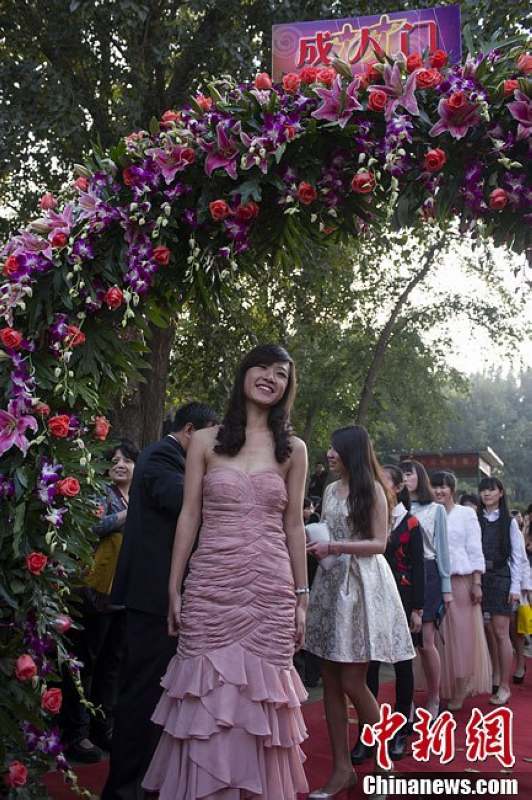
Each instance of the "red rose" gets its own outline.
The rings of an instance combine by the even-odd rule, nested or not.
[[[21,344],[23,338],[22,334],[18,331],[10,327],[5,327],[0,330],[0,341],[4,347],[14,350],[18,350]]]
[[[424,168],[430,172],[437,172],[441,170],[447,161],[446,153],[440,148],[436,148],[428,151],[425,155],[423,165],[424,163]]]
[[[431,67],[435,68],[440,69],[447,64],[448,60],[448,55],[445,50],[440,49],[436,49],[432,54],[430,58],[430,63]]]
[[[5,775],[4,780],[7,786],[11,788],[16,788],[24,786],[27,782],[28,775],[28,771],[25,765],[19,761],[12,761],[8,768],[8,773]]]
[[[56,486],[57,492],[61,495],[65,497],[75,497],[79,494],[80,490],[80,485],[78,480],[73,477],[69,476],[65,478],[56,482]]]
[[[439,70],[430,68],[432,69],[421,69],[418,73],[416,79],[416,88],[423,89],[433,88],[441,83],[442,77]]]
[[[296,135],[297,131],[296,126],[292,125],[288,125],[284,127],[284,132],[287,140],[290,141],[294,139]]]
[[[74,348],[80,346],[84,344],[86,340],[86,336],[77,326],[73,325],[67,325],[67,334],[65,338],[65,341],[68,347]]]
[[[35,413],[37,413],[44,417],[49,415],[51,410],[49,405],[45,403],[40,402],[35,405],[34,409]]]
[[[508,197],[507,193],[504,189],[500,188],[495,188],[491,193],[489,197],[489,205],[492,210],[501,210],[507,205],[508,201]]]
[[[199,107],[203,112],[207,112],[211,109],[213,102],[212,98],[206,96],[200,93],[195,97],[195,101]]]
[[[325,85],[330,86],[333,82],[337,74],[334,68],[328,67],[317,70],[317,80],[321,83]]]
[[[466,103],[464,92],[461,91],[452,93],[446,102],[448,107],[453,110],[459,110],[463,108]]]
[[[509,79],[504,81],[503,86],[503,90],[505,95],[513,95],[514,91],[519,88],[519,84],[518,80],[514,79]]]
[[[194,149],[190,147],[186,147],[181,150],[180,156],[181,160],[182,160],[189,164],[189,165],[195,162],[196,158],[196,154]]]
[[[37,668],[35,663],[29,654],[23,654],[17,658],[15,665],[15,674],[17,679],[22,682],[30,680],[37,674]]]
[[[123,170],[122,175],[123,181],[126,186],[131,186],[134,182],[134,174],[131,167],[127,167]]]
[[[377,112],[383,112],[386,106],[387,100],[388,99],[386,93],[381,90],[377,89],[369,92],[368,101],[368,109]]]
[[[299,76],[295,73],[286,73],[282,79],[282,83],[284,90],[288,93],[292,94],[296,93],[299,89],[301,84],[301,80]]]
[[[29,572],[34,575],[40,575],[45,568],[48,561],[48,557],[44,554],[39,552],[32,552],[26,556],[26,566]]]
[[[87,192],[89,186],[89,182],[87,178],[83,176],[79,176],[74,182],[73,185],[81,191]]]
[[[11,255],[5,260],[3,267],[2,272],[4,276],[9,277],[15,274],[19,270],[20,266],[19,261],[17,256]]]
[[[57,200],[52,193],[49,192],[42,195],[39,201],[40,208],[44,211],[54,209],[57,205]]]
[[[374,66],[379,62],[373,61],[364,64],[364,79],[367,83],[372,84],[377,82],[382,81],[382,73]]]
[[[160,245],[153,249],[153,259],[161,266],[167,266],[170,260],[171,252],[169,248],[163,245]]]
[[[255,88],[259,90],[268,90],[272,88],[272,82],[270,77],[267,72],[263,72],[257,74],[254,81]]]
[[[55,231],[51,238],[51,243],[53,247],[60,248],[64,247],[68,241],[68,235],[61,231]]]
[[[517,67],[523,74],[527,75],[532,72],[532,55],[528,53],[523,53],[517,60]]]
[[[408,73],[411,73],[423,66],[423,60],[421,55],[418,51],[408,56],[406,63],[406,66]]]
[[[104,441],[107,437],[111,427],[110,423],[105,416],[96,416],[94,423],[94,437],[100,441]]]
[[[103,297],[103,301],[107,306],[111,310],[115,310],[120,307],[124,300],[124,296],[122,290],[116,286],[114,287],[110,287],[106,292]]]
[[[351,187],[354,192],[360,194],[368,194],[374,191],[376,184],[376,180],[373,173],[367,171],[363,171],[354,175],[351,182]]]
[[[55,715],[59,713],[62,703],[62,693],[60,688],[52,688],[44,691],[41,697],[41,706],[42,710]]]
[[[68,436],[70,427],[70,417],[67,415],[58,415],[51,417],[48,421],[48,428],[52,436],[56,438],[65,438]]]
[[[237,207],[236,211],[236,215],[237,219],[247,222],[257,217],[259,213],[259,208],[258,204],[253,201],[249,201],[245,204],[241,204]]]
[[[67,615],[63,614],[59,614],[54,621],[53,624],[54,629],[60,634],[66,633],[70,628],[72,624],[71,618]]]
[[[171,127],[173,123],[180,121],[180,113],[170,110],[166,110],[163,114],[160,121],[164,128]]]
[[[212,201],[209,205],[209,209],[211,216],[214,221],[221,221],[225,219],[230,213],[230,209],[228,205],[224,200],[218,199],[219,200]]]
[[[299,201],[305,205],[309,205],[316,200],[317,196],[317,192],[315,188],[310,184],[306,182],[302,181],[299,185],[297,190],[297,194]]]
[[[308,66],[303,68],[299,74],[302,83],[307,85],[316,82],[318,74],[318,68]]]

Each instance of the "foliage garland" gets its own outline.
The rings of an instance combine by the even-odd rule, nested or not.
[[[373,233],[390,216],[401,227],[459,216],[465,232],[482,232],[517,250],[526,249],[531,197],[526,168],[532,115],[531,56],[509,42],[507,47],[450,67],[443,51],[368,64],[365,75],[353,77],[347,65],[286,75],[276,86],[265,72],[238,86],[228,78],[211,85],[180,111],[169,110],[146,131],[132,132],[107,155],[97,151],[57,198],[48,192],[40,200],[42,216],[4,245],[0,305],[0,387],[2,394],[0,417],[0,672],[3,682],[0,724],[3,734],[0,769],[9,792],[20,797],[38,796],[43,790],[37,779],[54,763],[72,779],[54,719],[61,705],[61,690],[50,686],[65,665],[77,677],[79,668],[63,637],[72,623],[67,602],[73,583],[92,554],[91,529],[101,487],[101,452],[110,427],[103,413],[126,379],[137,378],[147,320],[165,325],[157,299],[170,289],[180,304],[193,295],[208,303],[239,273],[254,271],[260,262],[280,254],[301,264],[309,247]]]

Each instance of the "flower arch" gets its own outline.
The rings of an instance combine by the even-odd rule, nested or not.
[[[465,229],[477,229],[517,250],[525,250],[530,219],[530,185],[526,170],[531,123],[531,56],[517,48],[468,59],[463,65],[449,66],[443,51],[369,65],[364,76],[353,77],[347,65],[286,75],[278,86],[264,72],[242,86],[220,80],[180,111],[169,110],[146,131],[135,131],[106,154],[95,152],[57,198],[48,192],[40,199],[41,216],[9,241],[2,249],[0,356],[0,484],[1,514],[0,575],[1,671],[7,705],[0,712],[0,726],[7,732],[0,769],[12,793],[54,763],[68,771],[54,719],[62,699],[49,685],[64,662],[76,676],[77,666],[65,646],[63,635],[72,623],[66,603],[73,577],[91,556],[90,534],[102,467],[98,460],[110,427],[104,413],[122,380],[134,376],[141,347],[137,331],[158,318],[157,298],[170,291],[178,304],[194,294],[205,300],[223,290],[224,285],[280,250],[296,260],[309,240],[318,245],[366,234],[391,218],[401,227],[459,216]]]

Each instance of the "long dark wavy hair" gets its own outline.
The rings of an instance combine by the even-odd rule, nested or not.
[[[263,365],[268,366],[277,362],[289,364],[289,377],[287,387],[281,400],[269,409],[268,424],[273,436],[275,457],[278,463],[284,463],[292,452],[291,440],[292,428],[290,421],[290,414],[296,394],[296,374],[294,362],[289,354],[283,347],[273,344],[255,346],[243,359],[238,368],[232,391],[223,421],[217,435],[217,443],[214,449],[216,453],[235,457],[244,445],[247,419],[244,386],[246,372],[253,367]]]
[[[364,539],[372,539],[375,534],[372,528],[372,514],[376,500],[375,482],[381,483],[388,501],[388,510],[392,508],[395,502],[391,497],[383,479],[382,468],[377,458],[367,431],[363,426],[354,425],[338,429],[332,434],[331,445],[338,454],[348,474],[349,492],[347,500],[350,524],[354,532]]]
[[[410,494],[404,482],[404,475],[401,469],[397,465],[391,464],[382,465],[382,469],[390,474],[394,487],[398,487],[403,483],[403,487],[400,492],[396,494],[397,503],[402,503],[407,510],[410,511],[411,505]]]
[[[509,558],[511,551],[511,537],[510,533],[511,517],[507,501],[506,492],[503,484],[497,477],[491,476],[482,478],[479,483],[478,490],[479,494],[486,489],[498,489],[503,493],[499,501],[499,535],[501,538],[502,551],[504,558]],[[485,533],[486,523],[486,519],[484,515],[485,507],[480,496],[480,504],[478,512],[478,516],[483,538]]]
[[[426,505],[435,502],[435,496],[430,483],[428,474],[426,469],[421,462],[412,459],[403,461],[399,464],[399,468],[404,472],[416,473],[418,480],[418,484],[416,492],[417,500],[420,505]]]

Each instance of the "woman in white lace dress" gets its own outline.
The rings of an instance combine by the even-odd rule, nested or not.
[[[337,556],[336,562],[327,571],[320,565],[313,584],[307,618],[306,649],[321,658],[325,708],[333,759],[333,772],[325,786],[309,794],[309,800],[325,800],[354,785],[356,778],[350,762],[346,694],[356,708],[360,722],[373,724],[379,720],[379,706],[366,684],[367,667],[371,660],[393,663],[413,658],[414,651],[406,617],[392,573],[384,556],[389,526],[388,503],[379,465],[366,430],[360,426],[350,426],[333,432],[328,457],[330,467],[341,479],[326,488],[323,501],[322,519],[329,527],[330,543],[314,543],[307,548],[319,559],[331,554]]]

